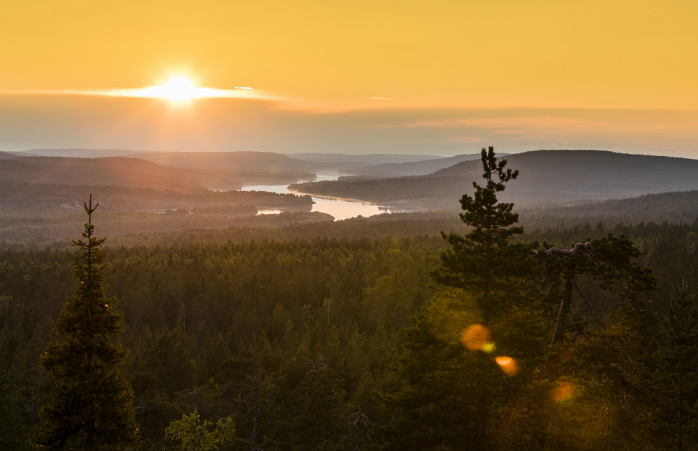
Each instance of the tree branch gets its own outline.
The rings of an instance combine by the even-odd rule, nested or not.
[[[545,253],[549,255],[557,255],[576,256],[578,252],[582,249],[586,251],[590,256],[592,251],[592,247],[591,242],[582,243],[576,243],[573,249],[562,249],[554,247],[547,250],[535,251],[533,255],[537,255],[540,253]]]

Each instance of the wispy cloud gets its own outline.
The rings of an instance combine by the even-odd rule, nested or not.
[[[103,90],[0,90],[0,96],[54,95],[55,96],[90,96],[113,97],[144,98],[165,98],[162,92],[162,86],[150,86],[143,88],[109,89]],[[205,87],[193,87],[191,94],[193,99],[208,98],[250,99],[269,100],[287,100],[289,99],[266,90],[260,90],[249,87],[236,87],[233,89],[221,89]]]
[[[543,117],[534,116],[532,117],[498,117],[494,118],[490,117],[455,119],[441,119],[421,121],[408,125],[412,127],[451,128],[467,127],[480,128],[507,128],[516,127],[537,128],[564,127],[577,126],[590,121],[573,118],[542,116]]]

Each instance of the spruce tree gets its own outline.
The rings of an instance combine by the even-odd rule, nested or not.
[[[105,255],[101,248],[106,238],[97,239],[93,235],[92,215],[99,204],[93,207],[91,194],[89,204],[83,204],[89,219],[81,238],[72,243],[79,248],[79,255],[74,258],[74,275],[78,285],[72,296],[68,298],[59,316],[54,322],[56,338],[46,349],[40,361],[48,374],[49,393],[47,401],[39,413],[43,421],[35,436],[37,444],[53,449],[112,449],[133,442],[138,435],[132,408],[132,392],[127,382],[120,378],[117,367],[126,356],[126,351],[110,340],[122,331],[122,315],[115,313],[112,306],[115,299],[107,299],[103,282],[103,268]]]

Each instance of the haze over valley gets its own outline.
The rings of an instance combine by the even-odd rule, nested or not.
[[[180,153],[105,151],[110,156],[101,158],[99,149],[35,149],[23,152],[0,153],[1,220],[0,239],[7,243],[38,243],[71,237],[71,228],[80,224],[81,197],[91,192],[109,218],[104,225],[107,233],[113,237],[124,234],[181,230],[192,228],[221,228],[246,226],[283,227],[293,223],[320,222],[379,214],[391,214],[409,221],[438,218],[450,227],[460,207],[458,200],[481,177],[482,163],[471,154],[449,157],[402,155],[359,155],[307,154],[302,155],[256,152]],[[580,222],[585,216],[603,221],[638,222],[651,216],[631,214],[633,207],[606,208],[603,201],[630,202],[651,195],[668,196],[672,193],[683,193],[692,200],[698,191],[698,161],[682,158],[624,154],[600,151],[562,151],[546,150],[507,155],[506,159],[521,170],[521,175],[501,197],[523,210],[522,219],[547,217],[551,223]],[[691,221],[696,217],[693,204],[666,200],[672,205],[661,209],[668,219]]]

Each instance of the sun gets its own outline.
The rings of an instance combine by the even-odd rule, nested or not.
[[[206,88],[197,87],[192,80],[185,76],[181,75],[177,75],[170,78],[161,85],[152,86],[146,89],[150,97],[160,98],[176,102],[183,102],[207,96]]]
[[[184,75],[174,75],[161,84],[142,88],[105,91],[104,94],[112,96],[161,99],[178,104],[183,104],[193,100],[209,98],[234,98],[253,99],[272,98],[267,95],[250,87],[244,86],[237,86],[233,89],[221,89],[197,86],[193,80]]]

